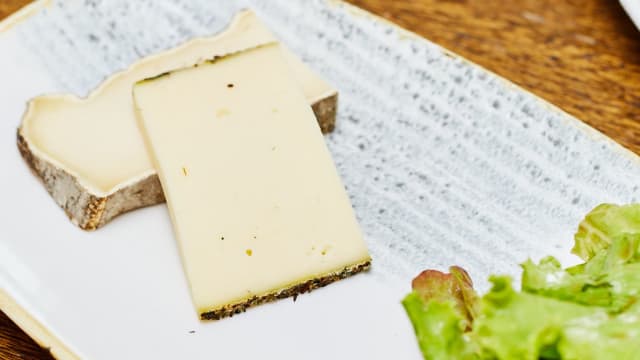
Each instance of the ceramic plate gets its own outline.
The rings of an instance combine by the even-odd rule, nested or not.
[[[400,304],[413,276],[426,267],[444,269],[453,263],[467,268],[481,290],[487,290],[487,276],[492,273],[519,274],[518,262],[548,254],[558,255],[566,262],[576,261],[568,256],[573,231],[582,215],[600,202],[625,203],[639,199],[640,162],[637,157],[601,134],[523,90],[417,36],[343,3],[332,1],[193,1],[56,1],[42,4],[34,13],[0,32],[0,228],[0,284],[4,292],[3,309],[42,343],[90,359],[246,359],[250,358],[317,359],[337,358],[420,359],[412,329]],[[20,158],[14,141],[26,100],[43,93],[66,92],[85,95],[105,77],[144,56],[173,47],[194,36],[220,32],[240,8],[252,8],[293,51],[340,90],[338,127],[326,140],[353,203],[374,260],[372,271],[299,297],[254,308],[235,318],[214,322],[200,322],[192,306],[165,206],[156,206],[123,215],[96,232],[85,232],[72,225]]]
[[[637,27],[640,29],[640,0],[620,0],[620,2],[625,10],[629,15]]]

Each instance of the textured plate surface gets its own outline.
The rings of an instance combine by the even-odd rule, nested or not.
[[[566,262],[576,261],[568,255],[571,236],[580,217],[599,202],[629,202],[639,199],[640,162],[634,155],[602,135],[528,93],[425,40],[342,3],[319,1],[226,1],[194,0],[186,1],[57,1],[0,34],[0,162],[0,286],[77,355],[87,359],[268,358],[324,359],[329,358],[416,359],[420,358],[410,325],[399,303],[414,275],[424,268],[445,268],[453,263],[466,267],[483,291],[489,273],[519,274],[518,262],[548,254],[559,255]],[[197,35],[209,35],[223,29],[238,8],[252,7],[284,42],[341,91],[338,127],[326,140],[349,192],[374,259],[372,272],[327,287],[311,294],[256,308],[236,318],[200,324],[192,308],[165,206],[157,206],[124,215],[98,231],[87,234],[72,225],[24,164],[15,147],[15,134],[26,100],[41,93],[68,92],[85,95],[108,75],[143,56],[169,48]]]

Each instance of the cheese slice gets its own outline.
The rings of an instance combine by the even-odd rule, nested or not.
[[[54,95],[35,98],[29,104],[18,132],[18,145],[25,158],[40,177],[55,200],[67,213],[73,222],[85,229],[95,229],[121,213],[133,209],[162,202],[164,198],[155,173],[136,124],[131,97],[131,88],[136,81],[203,61],[276,41],[274,37],[252,12],[244,11],[238,15],[227,30],[215,37],[196,39],[170,51],[146,58],[108,79],[84,100],[71,95]],[[302,88],[307,103],[312,105],[321,128],[325,131],[331,131],[334,125],[337,94],[335,90],[315,74],[289,51],[284,50],[287,65]]]
[[[164,189],[195,306],[203,319],[216,319],[236,313],[258,303],[300,293],[368,268],[370,258],[350,203],[311,110],[277,45],[266,45],[192,68],[172,72],[162,77],[139,83],[133,89],[139,121]]]

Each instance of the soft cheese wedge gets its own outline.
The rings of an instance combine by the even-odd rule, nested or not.
[[[165,76],[138,83],[134,88],[134,97],[140,123],[164,190],[195,305],[202,319],[217,319],[237,313],[255,304],[304,292],[366,269],[370,266],[370,258],[349,200],[336,170],[310,107],[277,45],[266,45],[222,58],[199,66],[169,73]]]
[[[29,104],[18,132],[18,145],[24,157],[44,183],[53,198],[66,212],[72,221],[84,229],[94,229],[104,224],[114,217],[129,210],[162,202],[164,197],[135,120],[131,96],[131,88],[135,82],[175,69],[193,65],[203,60],[225,55],[275,41],[274,37],[252,12],[246,11],[238,14],[226,31],[214,37],[194,40],[170,51],[141,60],[125,71],[115,74],[85,99],[69,95],[44,96],[33,99]],[[307,104],[311,104],[323,131],[331,131],[334,125],[337,93],[290,52],[285,50],[287,65],[303,90]]]

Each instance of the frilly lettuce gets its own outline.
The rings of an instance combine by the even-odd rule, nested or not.
[[[403,304],[414,327],[420,348],[426,359],[442,360],[451,359],[474,359],[474,350],[469,338],[466,333],[471,329],[471,324],[478,312],[478,299],[469,276],[461,267],[450,267],[450,274],[434,270],[426,270],[413,280],[412,285],[413,291],[403,299]]]
[[[581,257],[585,261],[590,259],[594,256],[601,250],[608,247],[616,237],[627,234],[640,234],[640,204],[634,204],[621,206],[610,204],[601,204],[590,212],[581,222],[575,235],[575,244],[571,252]]]
[[[523,291],[539,294],[549,297],[594,306],[604,307],[611,313],[621,312],[640,300],[640,262],[637,261],[638,247],[640,243],[640,235],[625,235],[615,238],[610,248],[602,250],[586,263],[567,269],[562,269],[559,262],[553,257],[543,258],[538,265],[529,260],[523,264],[522,287]]]
[[[606,204],[597,207],[584,218],[576,234],[573,252],[587,261],[579,265],[564,270],[554,257],[544,258],[537,264],[528,259],[523,265],[522,292],[515,291],[508,276],[491,276],[492,289],[481,298],[475,293],[470,277],[461,267],[450,267],[450,274],[427,269],[412,282],[413,290],[402,302],[413,324],[424,359],[446,359],[581,359],[640,359],[640,205],[619,206]]]
[[[634,304],[624,312],[612,316],[605,308],[581,304],[513,290],[508,277],[492,277],[493,289],[482,299],[482,312],[473,325],[474,329],[471,336],[479,345],[480,351],[475,359],[521,359],[526,360],[549,359],[603,360],[640,359],[640,304]]]
[[[568,323],[578,318],[591,315],[593,311],[589,307],[523,292],[516,292],[511,286],[511,280],[507,277],[492,277],[493,289],[483,297],[482,306],[482,314],[474,324],[474,330],[473,334],[483,352],[483,358],[492,359],[511,359],[536,360],[540,358],[549,359],[561,359],[559,350],[557,346]]]

